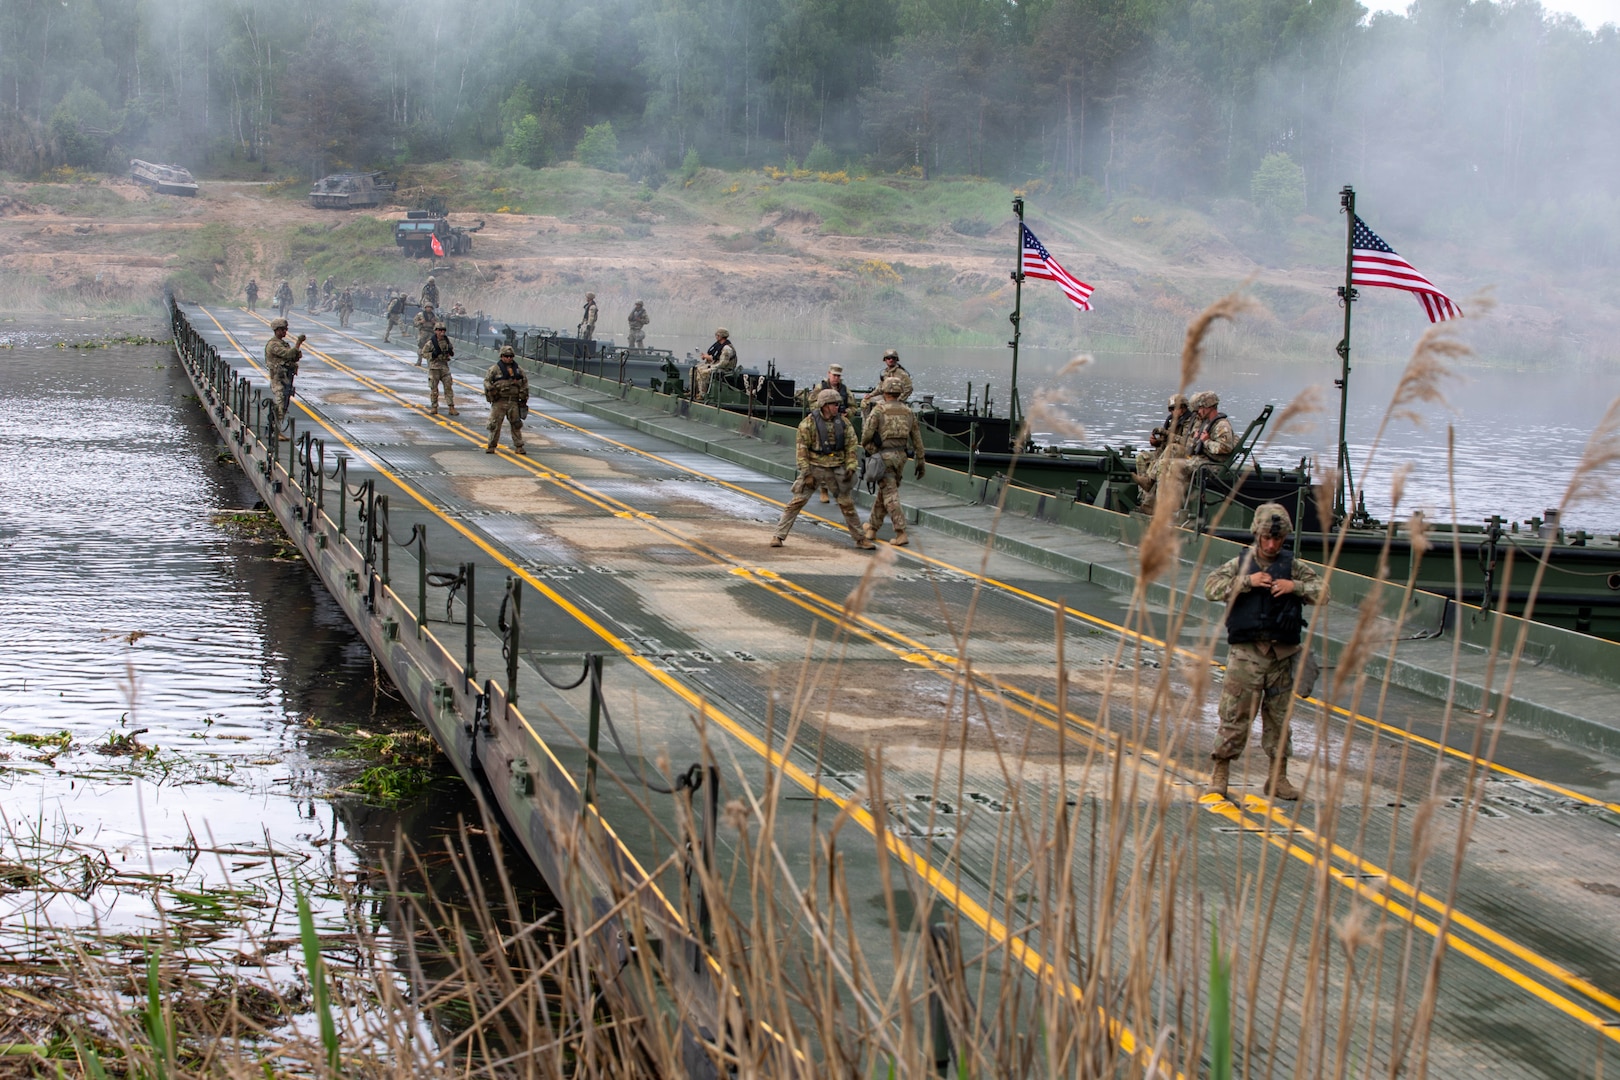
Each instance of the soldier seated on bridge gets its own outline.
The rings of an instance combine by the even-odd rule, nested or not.
[[[717,372],[724,374],[735,370],[739,364],[736,352],[729,340],[729,331],[724,328],[717,328],[715,332],[715,342],[704,351],[705,359],[699,363],[694,372],[694,397],[700,401],[708,397],[712,376]]]

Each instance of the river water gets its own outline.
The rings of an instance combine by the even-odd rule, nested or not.
[[[399,830],[420,848],[439,847],[460,816],[479,821],[472,795],[429,748],[429,785],[400,809],[381,809],[348,790],[372,763],[356,747],[369,735],[419,729],[344,616],[303,561],[277,541],[279,530],[252,513],[253,490],[217,442],[167,343],[78,348],[58,346],[166,335],[161,320],[123,318],[114,321],[38,318],[0,322],[0,594],[8,604],[0,635],[0,865],[6,880],[43,882],[42,889],[0,889],[0,949],[12,957],[45,927],[137,934],[150,930],[162,912],[215,931],[193,937],[224,955],[242,952],[241,931],[287,937],[296,880],[313,896],[323,925],[342,925],[343,906],[381,882],[379,869]],[[518,866],[519,890],[542,897],[538,876]]]

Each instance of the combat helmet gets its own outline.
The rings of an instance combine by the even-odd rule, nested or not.
[[[1292,523],[1287,511],[1282,505],[1274,502],[1269,502],[1261,505],[1256,509],[1251,527],[1252,534],[1258,538],[1268,537],[1285,538],[1292,532]]]
[[[1213,391],[1205,390],[1192,395],[1190,402],[1191,408],[1195,410],[1207,407],[1219,407],[1219,395]]]
[[[272,320],[270,324],[272,331],[279,329],[284,330],[288,329],[288,321],[284,318],[279,317]]]
[[[829,388],[821,390],[817,396],[816,403],[819,408],[830,404],[834,405],[838,405],[842,404],[842,396],[835,390]]]
[[[511,346],[502,346],[499,352],[499,356],[503,358],[511,357],[515,357],[515,349]]]
[[[595,300],[595,292],[587,292],[585,298],[588,300]]]
[[[715,335],[717,339],[729,339],[729,331],[725,328],[722,327],[715,330]]]
[[[443,322],[437,322],[434,327],[435,331],[443,330],[447,330],[447,325]]]
[[[1189,401],[1187,395],[1180,393],[1176,393],[1169,398],[1167,407],[1173,410],[1177,407],[1185,408],[1189,408]]]
[[[434,276],[430,274],[426,279],[426,283],[431,284],[435,284],[436,280]]]
[[[887,395],[899,396],[903,391],[903,383],[901,379],[896,376],[888,376],[881,380],[880,387],[881,392]]]
[[[887,360],[891,358],[895,359],[898,363],[899,358],[899,354],[897,350],[893,348],[885,349],[882,359]]]

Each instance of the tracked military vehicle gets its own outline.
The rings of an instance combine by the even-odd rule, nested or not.
[[[198,191],[198,185],[189,171],[179,166],[149,162],[139,159],[130,159],[130,174],[132,179],[158,193],[185,196],[195,196]]]
[[[397,185],[386,178],[383,172],[334,174],[324,177],[316,183],[309,193],[310,204],[317,208],[342,209],[382,205],[394,191]]]
[[[405,219],[396,223],[395,241],[405,254],[414,258],[449,257],[471,253],[473,244],[472,234],[482,229],[485,223],[481,218],[473,226],[454,226],[450,224],[442,199],[428,199],[425,207],[408,211]],[[438,249],[434,247],[435,238],[438,242]]]

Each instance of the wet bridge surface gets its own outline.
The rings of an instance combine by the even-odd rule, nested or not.
[[[323,438],[328,468],[342,450],[350,486],[371,479],[389,498],[393,589],[415,604],[417,549],[401,542],[421,525],[431,572],[478,562],[477,615],[496,627],[504,577],[523,580],[518,696],[533,732],[565,770],[584,776],[587,714],[580,691],[555,691],[541,679],[573,680],[585,651],[605,655],[603,694],[626,754],[605,750],[596,796],[604,818],[642,867],[665,867],[674,842],[644,778],[677,773],[706,755],[720,766],[722,800],[758,796],[768,760],[783,769],[774,836],[791,869],[804,870],[839,815],[882,840],[899,869],[884,888],[875,842],[843,841],[851,933],[874,976],[893,976],[888,912],[923,905],[960,928],[965,956],[991,952],[1006,969],[1081,986],[1080,964],[1059,960],[1041,901],[1064,889],[1084,908],[1137,909],[1089,947],[1114,987],[1144,950],[1204,960],[1166,963],[1152,1006],[1104,1000],[1131,1042],[1169,1024],[1189,1043],[1201,1028],[1210,921],[1237,940],[1237,1050],[1243,1075],[1326,1075],[1335,1059],[1380,1076],[1438,960],[1427,1068],[1432,1075],[1584,1076],[1620,1036],[1620,761],[1506,727],[1487,766],[1470,752],[1493,731],[1429,698],[1346,680],[1333,704],[1298,703],[1294,775],[1308,790],[1298,805],[1262,798],[1256,737],[1229,802],[1199,797],[1215,730],[1220,667],[1158,646],[1166,613],[1132,609],[1127,597],[920,527],[908,549],[854,550],[833,507],[812,502],[783,549],[766,546],[787,490],[782,481],[548,400],[546,378],[534,377],[526,456],[486,453],[481,378],[490,356],[456,364],[458,416],[428,415],[425,369],[363,315],[352,329],[294,313],[291,329],[310,335],[298,380],[294,428]],[[260,384],[267,316],[187,305],[184,314],[227,362]],[[458,644],[441,589],[423,599],[432,632]],[[1167,877],[1133,878],[1132,868],[1161,866],[1165,844],[1186,852]],[[1064,860],[1052,837],[1079,835],[1078,854]],[[736,830],[718,833],[721,867],[736,848]],[[504,667],[485,642],[479,678]]]

